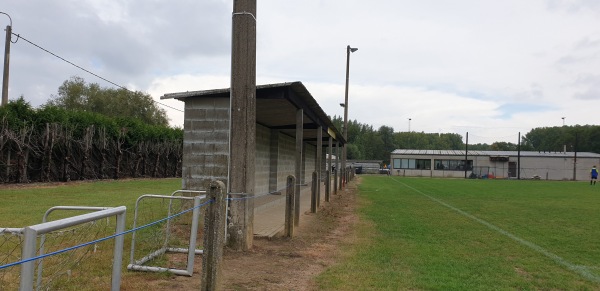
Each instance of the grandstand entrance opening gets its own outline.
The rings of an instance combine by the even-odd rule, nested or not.
[[[508,176],[511,178],[513,178],[517,176],[517,167],[516,162],[509,162],[508,165]]]

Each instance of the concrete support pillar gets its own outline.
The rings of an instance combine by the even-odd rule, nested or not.
[[[337,187],[338,181],[338,177],[340,172],[339,161],[339,156],[340,152],[339,147],[339,142],[336,141],[335,146],[335,163],[334,182],[334,195],[337,194],[338,186]]]
[[[300,184],[305,185],[307,185],[306,168],[306,160],[307,162],[306,151],[307,153],[306,147],[303,142],[302,148],[301,163],[301,173]]]
[[[331,181],[332,165],[332,161],[333,149],[332,151],[333,145],[333,138],[330,136],[328,140],[328,148],[327,169],[327,174],[325,186],[325,201],[328,202],[330,201],[331,187]]]
[[[345,157],[342,156],[341,159],[341,164],[339,174],[340,172],[339,188],[340,190],[343,189],[345,181],[346,170],[345,167]],[[343,145],[341,147],[341,154],[344,155],[345,153],[346,147],[347,146]]]
[[[323,145],[322,138],[323,140],[323,129],[320,125],[317,129],[317,143],[316,160],[316,164],[315,169],[317,173],[316,177],[317,183],[316,196],[317,200],[316,202],[318,207],[320,206],[321,194],[322,169],[322,165]]]
[[[329,170],[326,171],[325,182],[326,180],[325,187],[325,202],[330,202],[330,194],[331,176],[331,171]]]
[[[302,159],[303,155],[303,110],[299,108],[296,112],[296,137],[295,160],[295,174],[296,178],[295,189],[295,204],[296,206],[294,210],[294,225],[297,226],[299,225],[300,211],[300,194],[301,196],[300,187],[301,181],[300,177],[302,176],[303,163]]]
[[[271,130],[270,139],[270,146],[269,169],[269,192],[271,193],[277,191],[278,179],[278,172],[279,150],[279,130]]]

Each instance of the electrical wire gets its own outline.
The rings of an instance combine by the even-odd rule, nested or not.
[[[23,37],[19,34],[11,33],[16,36],[17,36],[17,40],[22,39],[30,44],[63,61],[85,72],[98,78],[115,86],[119,88],[130,92],[135,93],[135,92],[127,88],[109,80],[82,67],[74,63],[69,61],[62,57],[42,47]],[[184,112],[183,110],[173,107],[157,101],[153,100],[156,103],[163,106],[180,112]]]

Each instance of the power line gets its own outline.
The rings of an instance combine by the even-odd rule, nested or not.
[[[133,93],[135,93],[127,88],[109,80],[82,67],[74,63],[69,61],[58,55],[38,45],[23,37],[19,34],[11,33],[16,36],[17,36],[17,40],[22,39],[27,42],[34,46],[71,65],[87,73],[107,82],[121,89],[123,89]],[[162,103],[154,100],[152,100],[156,103],[165,107],[182,112],[184,111]]]

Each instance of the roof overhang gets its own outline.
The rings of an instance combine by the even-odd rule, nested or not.
[[[281,83],[261,85],[256,86],[256,123],[271,129],[277,130],[286,135],[293,137],[296,135],[296,113],[298,109],[303,109],[303,140],[316,146],[318,137],[317,128],[321,127],[323,132],[323,144],[327,146],[329,137],[342,144],[346,144],[343,136],[306,88],[301,82],[289,82],[287,83]],[[230,98],[230,88],[218,89],[165,94],[161,99],[176,99],[184,102],[189,98]]]

